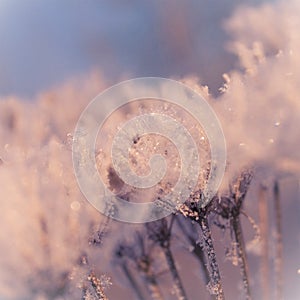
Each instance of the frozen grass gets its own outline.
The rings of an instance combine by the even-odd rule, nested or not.
[[[280,190],[278,180],[285,176],[299,176],[299,126],[300,104],[299,99],[300,57],[297,50],[300,44],[298,36],[300,7],[297,0],[270,4],[250,9],[243,7],[228,20],[226,27],[234,38],[228,47],[239,57],[240,68],[224,75],[225,83],[217,100],[205,94],[221,120],[228,147],[228,163],[226,177],[219,193],[205,209],[198,206],[203,182],[172,218],[159,221],[143,226],[132,226],[108,221],[86,203],[79,191],[73,172],[71,160],[71,140],[75,124],[82,109],[105,85],[102,78],[94,74],[83,82],[72,82],[56,90],[41,95],[35,103],[26,103],[12,98],[1,102],[0,117],[1,122],[0,135],[3,145],[0,150],[1,209],[2,213],[0,221],[0,294],[6,299],[104,299],[124,296],[136,299],[193,299],[197,298],[218,299],[228,299],[227,294],[244,299],[282,299],[286,293],[284,273],[284,237],[282,209],[289,203]],[[105,160],[103,176],[111,187],[127,200],[135,197],[141,199],[141,194],[127,188],[111,169],[104,151],[99,150],[97,158]],[[260,241],[255,253],[261,264],[262,275],[258,274],[248,260],[256,261],[253,252],[249,251],[249,225],[254,232],[258,232],[254,219],[259,219]],[[160,195],[168,192],[172,186],[176,173],[172,171],[171,183],[166,180],[158,188]],[[246,196],[253,175],[253,189],[258,185],[259,191],[258,204],[254,196]],[[187,84],[203,93],[208,92],[197,80],[185,79]],[[142,155],[141,146],[151,147],[155,141],[142,140],[132,147]],[[182,119],[186,126],[202,135],[201,128],[195,127],[184,114]],[[177,152],[164,140],[160,150],[166,145],[171,162]],[[236,268],[231,270],[225,262],[227,248],[231,249],[231,262]],[[154,190],[144,197],[151,200],[158,190]],[[270,219],[270,207],[274,208],[274,225]],[[223,240],[215,231],[230,236]],[[268,201],[269,193],[273,189],[273,201]],[[111,289],[108,278],[105,273],[109,274],[113,285]],[[271,279],[273,269],[275,274],[275,284]],[[204,144],[197,139],[198,145],[206,149]],[[275,259],[270,255],[275,247]],[[227,280],[231,275],[235,275],[234,280]],[[182,261],[182,257],[188,258],[186,263]],[[188,263],[191,258],[193,269]],[[272,230],[276,233],[273,239]]]

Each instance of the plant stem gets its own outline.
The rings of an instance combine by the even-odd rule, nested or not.
[[[200,262],[201,266],[204,276],[205,284],[208,284],[210,280],[209,276],[209,272],[206,266],[205,257],[202,249],[200,245],[195,243],[192,246],[194,247],[193,252],[194,254]]]
[[[176,291],[176,295],[178,299],[179,300],[187,300],[186,292],[185,291],[182,282],[175,264],[174,258],[169,246],[169,245],[165,247],[163,247],[163,249],[164,253],[173,279]]]
[[[261,261],[261,283],[263,299],[270,299],[270,289],[269,280],[270,276],[269,271],[269,248],[268,244],[269,230],[268,225],[269,221],[268,214],[268,204],[266,194],[266,188],[262,184],[259,189],[258,202],[259,218],[261,237],[262,252]]]
[[[121,266],[122,270],[124,273],[136,295],[139,300],[145,300],[145,297],[144,297],[142,292],[139,286],[128,267],[126,263],[124,261]]]
[[[273,190],[274,196],[275,219],[275,242],[276,248],[275,267],[276,285],[275,296],[276,294],[276,299],[280,300],[283,299],[283,276],[282,272],[283,268],[283,255],[282,232],[282,223],[280,193],[279,185],[278,181],[275,181]]]
[[[215,250],[213,244],[211,232],[208,223],[207,217],[203,215],[198,222],[201,228],[203,235],[205,251],[207,254],[207,256],[210,268],[210,283],[209,283],[211,287],[210,292],[214,295],[215,295],[217,300],[223,300],[225,299],[223,290],[221,282],[221,278],[216,256]]]
[[[242,277],[243,285],[245,293],[245,299],[248,300],[252,299],[251,297],[249,281],[249,271],[247,262],[247,258],[245,248],[243,236],[242,229],[239,216],[234,216],[231,221],[233,230],[235,237],[237,252],[241,275]]]
[[[152,299],[155,300],[163,300],[163,298],[156,279],[154,274],[150,273],[152,274],[145,274],[145,279],[147,287],[148,290],[150,294]]]
[[[181,230],[186,238],[187,238],[193,248],[192,252],[196,257],[199,260],[203,274],[205,284],[208,284],[210,280],[209,276],[209,272],[207,268],[206,263],[205,255],[202,248],[194,237],[188,231],[182,221],[178,218],[176,218],[177,221]],[[190,230],[191,232],[194,228],[191,227],[193,226],[190,222]]]

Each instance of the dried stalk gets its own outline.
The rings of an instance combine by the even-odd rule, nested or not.
[[[178,271],[176,266],[172,252],[170,243],[172,226],[174,221],[175,216],[172,216],[171,221],[169,227],[166,220],[164,219],[147,224],[146,227],[148,231],[149,238],[160,246],[165,256],[169,270],[171,274],[173,280],[177,298],[179,300],[186,300],[188,299]]]
[[[174,258],[172,253],[170,249],[170,247],[163,247],[163,251],[165,255],[168,266],[173,279],[176,293],[178,300],[187,300],[186,292],[185,291],[182,282],[175,264]]]
[[[210,277],[209,272],[207,268],[207,263],[205,257],[205,255],[201,246],[198,241],[198,237],[193,235],[192,233],[194,228],[192,228],[193,224],[189,221],[190,228],[189,229],[191,230],[187,230],[187,229],[181,220],[177,217],[176,219],[178,223],[180,228],[184,235],[188,240],[193,248],[192,252],[198,260],[199,260],[203,275],[205,284],[209,284],[210,280]]]
[[[269,280],[270,276],[269,271],[269,248],[268,244],[269,230],[268,226],[269,222],[268,213],[268,204],[266,194],[266,187],[261,185],[259,189],[258,201],[259,217],[261,237],[262,252],[261,259],[261,283],[262,289],[263,299],[270,299],[270,284]]]
[[[207,216],[202,216],[198,222],[201,228],[203,236],[204,244],[204,248],[207,255],[208,261],[210,268],[210,283],[209,281],[210,288],[210,292],[214,295],[215,295],[217,300],[223,300],[225,299],[223,290],[221,282],[221,278],[219,269],[216,257],[216,253],[213,244],[212,238],[211,231],[209,227]]]
[[[131,286],[133,291],[134,291],[136,295],[138,300],[144,300],[146,299],[143,294],[140,288],[138,283],[136,281],[134,277],[128,267],[126,262],[123,262],[121,265],[122,270],[125,276],[128,280]]]
[[[202,208],[200,204],[202,195],[201,191],[193,193],[188,200],[182,205],[178,208],[179,212],[189,219],[198,223],[202,231],[204,243],[203,249],[206,254],[206,256],[209,268],[208,277],[209,275],[209,282],[207,285],[209,291],[211,295],[215,296],[217,300],[221,300],[225,299],[223,290],[221,282],[221,278],[219,269],[216,257],[216,253],[214,247],[210,228],[208,222],[208,217],[211,212],[216,210],[219,203],[216,199],[212,200],[209,205],[204,208]]]
[[[234,204],[232,208],[230,213],[231,217],[230,218],[230,222],[234,235],[236,245],[239,264],[245,295],[245,299],[250,300],[252,299],[250,290],[249,277],[249,269],[247,261],[247,257],[246,253],[245,246],[242,229],[240,219],[240,215],[241,211],[250,183],[252,179],[252,174],[248,172],[243,172],[237,181],[233,188],[231,188],[231,194],[230,198],[233,200]]]
[[[163,298],[156,279],[154,274],[150,273],[151,274],[147,273],[146,275],[145,273],[145,279],[148,291],[149,291],[150,295],[153,300],[163,300]]]
[[[249,278],[249,272],[246,253],[245,248],[244,240],[239,216],[234,217],[236,218],[232,218],[231,223],[235,238],[237,250],[237,254],[239,259],[240,273],[241,271],[242,280],[245,293],[245,298],[246,300],[250,300],[252,299],[250,291]]]
[[[155,300],[161,300],[163,299],[158,283],[156,279],[156,275],[153,271],[152,263],[153,261],[150,255],[151,249],[146,249],[145,242],[145,238],[141,233],[137,232],[136,237],[136,243],[138,247],[139,245],[139,254],[136,254],[136,257],[135,262],[138,269],[142,274],[144,278],[148,291],[150,294],[152,299]]]
[[[158,283],[156,279],[156,275],[153,271],[153,265],[152,267],[153,260],[150,254],[151,250],[151,247],[146,247],[145,236],[140,233],[142,232],[136,232],[135,240],[134,243],[127,244],[123,243],[119,248],[116,253],[116,254],[119,259],[122,258],[122,265],[123,271],[128,278],[132,287],[135,291],[137,293],[138,299],[144,299],[143,295],[138,285],[130,271],[127,265],[126,260],[130,260],[134,265],[136,270],[141,273],[149,293],[152,299],[157,300],[161,300],[163,299]]]
[[[278,181],[275,181],[273,190],[274,196],[275,219],[275,242],[276,248],[275,267],[276,287],[275,291],[275,295],[276,299],[281,300],[283,299],[283,271],[282,273],[283,267],[283,254],[282,231],[282,223],[280,193],[279,185]]]
[[[246,254],[243,235],[240,220],[240,215],[242,212],[242,206],[252,179],[252,173],[248,171],[243,171],[237,180],[234,185],[230,185],[229,196],[220,198],[221,200],[215,209],[216,213],[223,217],[225,219],[229,220],[233,235],[234,235],[234,243],[236,247],[238,258],[239,266],[242,277],[243,285],[245,293],[245,299],[252,299],[251,297],[249,281],[249,274]]]

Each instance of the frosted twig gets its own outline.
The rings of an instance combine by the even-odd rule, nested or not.
[[[230,223],[233,231],[236,244],[239,264],[244,289],[245,293],[245,299],[249,300],[252,299],[250,290],[249,277],[249,269],[247,261],[247,257],[246,253],[245,246],[240,218],[241,209],[248,190],[250,184],[252,179],[253,174],[245,170],[240,176],[237,181],[235,185],[231,189],[231,193],[230,198],[234,201],[234,205],[231,209],[230,216]]]
[[[201,228],[203,236],[204,244],[204,248],[207,255],[208,261],[210,268],[210,276],[209,289],[212,294],[215,295],[217,300],[221,300],[225,299],[223,290],[221,282],[221,278],[219,269],[217,261],[216,254],[214,247],[211,233],[208,222],[207,216],[202,216],[198,222]]]
[[[216,297],[216,299],[221,300],[225,299],[223,290],[221,282],[221,278],[214,247],[211,233],[210,228],[208,222],[208,217],[211,212],[215,210],[218,203],[214,198],[205,208],[201,208],[199,204],[202,197],[202,191],[198,191],[194,192],[186,202],[178,208],[180,213],[187,217],[191,220],[197,222],[201,228],[204,242],[204,251],[206,255],[209,267],[208,275],[210,279],[207,285],[210,294]]]
[[[239,216],[237,216],[231,219],[231,225],[234,233],[236,244],[237,250],[237,254],[239,259],[240,273],[241,271],[242,280],[245,292],[245,299],[249,300],[252,299],[251,297],[249,281],[249,272],[246,253],[245,248],[244,240]]]
[[[245,248],[244,241],[240,219],[240,214],[242,213],[242,209],[243,203],[250,185],[253,174],[248,171],[243,171],[235,183],[236,184],[230,185],[229,197],[222,197],[220,202],[218,206],[216,206],[216,212],[225,219],[229,220],[234,237],[234,243],[236,247],[238,258],[239,265],[242,278],[245,295],[245,299],[251,299],[250,287],[249,282],[249,275],[246,252]]]

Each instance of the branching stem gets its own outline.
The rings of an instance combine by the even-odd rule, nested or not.
[[[231,221],[235,239],[236,243],[238,259],[243,283],[243,285],[245,293],[245,299],[247,300],[251,300],[252,298],[251,297],[249,281],[249,272],[246,253],[245,248],[243,236],[242,229],[239,216],[234,216]]]
[[[278,181],[275,181],[274,188],[274,196],[275,218],[275,238],[276,252],[275,265],[276,287],[276,299],[280,300],[283,299],[283,276],[282,272],[283,268],[283,254],[282,233],[282,220],[281,211],[280,194],[279,185]]]
[[[206,216],[202,216],[198,222],[201,228],[203,235],[204,245],[205,251],[207,254],[207,256],[210,268],[210,289],[213,295],[215,295],[217,300],[223,300],[225,299],[223,290],[221,282],[221,278],[219,269],[216,257],[216,253],[214,247],[212,239],[211,231],[209,227],[208,220]]]
[[[145,297],[144,297],[142,292],[139,286],[128,267],[126,263],[124,261],[121,266],[122,270],[129,282],[133,290],[136,294],[138,300],[145,300]]]

